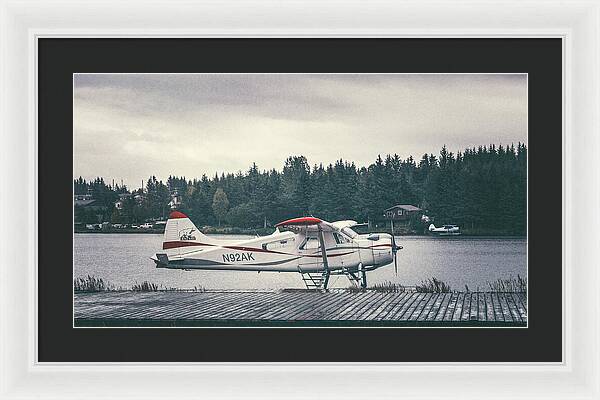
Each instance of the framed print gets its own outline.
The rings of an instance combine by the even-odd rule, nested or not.
[[[527,73],[178,73],[83,73],[73,74],[74,106],[74,327],[234,326],[261,327],[527,327]],[[440,155],[400,156],[397,152],[380,155],[381,150],[408,148],[408,140],[437,141],[441,137]],[[139,171],[159,167],[151,149],[158,149],[163,166],[181,171],[200,169],[202,176],[190,178],[166,172],[164,183],[158,172],[137,186]],[[102,166],[127,178],[88,175]],[[448,147],[470,141],[478,143],[455,152]],[[269,42],[240,42],[249,49]],[[432,121],[432,126],[410,125],[409,121]],[[448,130],[469,132],[464,136],[446,136]],[[333,41],[332,46],[352,46],[352,41]],[[302,42],[288,41],[284,45],[296,49]],[[500,139],[507,144],[478,144]],[[201,51],[206,45],[199,40],[193,45]],[[152,292],[144,303],[137,296]],[[374,161],[358,161],[370,153]],[[154,248],[142,249],[149,238]],[[465,125],[448,125],[462,118]],[[358,159],[337,159],[343,154]],[[159,118],[161,127],[150,126]],[[275,166],[283,158],[283,169]],[[361,93],[353,100],[351,92]]]
[[[254,3],[250,16],[227,18],[226,5],[186,4],[163,15],[151,7],[135,9],[143,24],[124,27],[133,5],[103,4],[92,18],[87,7],[64,5],[55,10],[10,3],[4,5],[3,115],[6,143],[4,193],[25,193],[3,198],[2,328],[2,397],[73,397],[85,387],[93,396],[108,391],[111,397],[179,395],[278,397],[292,395],[310,378],[313,390],[337,396],[515,397],[598,398],[597,274],[594,269],[597,235],[588,228],[598,223],[598,181],[591,167],[598,158],[598,140],[593,134],[598,121],[598,6],[595,2],[560,8],[544,2],[534,4],[553,18],[541,21],[508,3],[504,8],[480,2],[468,11],[427,4],[384,4],[371,15],[361,6],[315,5],[313,18],[293,4],[276,11],[267,3]],[[100,20],[97,30],[66,31],[78,21],[78,27]],[[295,14],[295,28],[285,28],[273,21]],[[424,21],[439,25],[440,34],[429,35]],[[354,384],[337,391],[334,386],[350,376]],[[498,379],[508,384],[491,392]],[[366,17],[355,27],[353,14]],[[111,383],[102,392],[100,377]],[[52,17],[66,15],[55,27]],[[464,394],[467,377],[474,385]],[[427,385],[433,377],[442,386]]]
[[[541,217],[560,206],[558,187],[549,184],[560,171],[538,161],[541,154],[560,158],[561,115],[538,112],[561,107],[562,41],[558,39],[138,39],[47,39],[39,39],[40,69],[48,72],[40,77],[40,132],[67,132],[58,121],[72,122],[71,133],[60,141],[41,139],[38,146],[49,162],[40,167],[40,184],[60,174],[59,158],[72,175],[74,203],[63,217],[40,215],[40,230],[54,229],[71,214],[74,233],[63,242],[40,239],[40,259],[54,259],[73,247],[72,269],[39,268],[41,299],[39,357],[47,361],[112,361],[127,359],[113,342],[127,343],[129,361],[533,361],[562,361],[561,318],[544,316],[561,303],[561,273],[559,237],[548,234],[555,221]],[[73,304],[59,304],[48,288],[60,286],[62,274],[73,277]],[[338,342],[323,353],[289,349],[289,342]],[[163,338],[175,344],[148,355],[143,341]],[[429,353],[393,346],[400,339],[434,347]],[[465,349],[467,343],[494,340],[495,346],[486,352]],[[437,64],[437,60],[452,47],[455,59],[452,69]],[[67,140],[73,140],[73,161],[58,156]],[[69,354],[80,342],[95,342],[94,350]],[[60,309],[74,320],[65,328],[46,320],[62,320]],[[86,63],[70,66],[68,54],[80,53]],[[371,341],[372,352],[345,351]],[[65,95],[64,119],[58,98],[44,95],[57,92]],[[439,143],[438,156],[426,145],[409,149],[417,143]],[[527,309],[530,303],[547,305],[533,316]],[[239,343],[237,352],[222,351],[230,340]],[[164,66],[154,60],[161,49],[168,54]],[[199,338],[214,345],[190,350]],[[61,89],[63,75],[72,91],[70,98]],[[454,331],[435,344],[433,339],[450,328]],[[247,52],[254,53],[253,61],[243,61]],[[150,176],[134,188],[141,174]],[[538,248],[539,237],[550,247]],[[354,60],[369,58],[367,66]],[[171,62],[185,56],[187,63]]]

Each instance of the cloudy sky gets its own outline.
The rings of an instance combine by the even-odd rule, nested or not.
[[[469,147],[494,143],[498,144],[527,143],[527,75],[416,75],[378,74],[374,75],[198,74],[76,74],[74,78],[74,177],[94,178],[101,175],[107,182],[123,180],[130,188],[139,187],[141,180],[153,175],[164,181],[170,174],[191,178],[218,173],[244,171],[254,162],[262,169],[281,168],[289,155],[305,155],[311,165],[320,163],[327,164],[341,158],[354,162],[359,166],[367,166],[380,154],[396,153],[405,158],[411,155],[418,160],[425,153],[437,154],[444,143],[453,152]]]

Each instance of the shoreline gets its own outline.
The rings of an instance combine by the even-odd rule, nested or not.
[[[506,234],[502,233],[466,234],[462,234],[458,236],[438,236],[416,233],[399,233],[395,232],[394,237],[413,237],[434,238],[442,240],[446,239],[475,238],[512,238],[527,239],[527,235],[523,235],[507,233]],[[161,235],[165,232],[161,230],[121,229],[119,230],[74,230],[75,234],[152,234]],[[203,231],[204,234],[211,235],[236,235],[265,236],[271,234],[273,230],[249,230],[235,229],[230,231],[220,231],[214,230]]]

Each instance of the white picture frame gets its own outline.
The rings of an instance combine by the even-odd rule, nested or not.
[[[276,1],[217,2],[155,1],[3,1],[0,10],[0,95],[1,151],[0,164],[0,399],[58,398],[62,399],[123,398],[297,398],[321,396],[332,398],[458,398],[462,399],[507,398],[600,399],[600,275],[597,261],[600,257],[599,234],[593,229],[600,225],[600,186],[598,170],[600,159],[600,2],[518,1],[412,1],[354,2],[312,1],[284,3]],[[562,37],[564,42],[563,165],[563,362],[557,363],[252,363],[126,363],[38,363],[37,358],[37,101],[37,40],[41,37],[188,37]]]

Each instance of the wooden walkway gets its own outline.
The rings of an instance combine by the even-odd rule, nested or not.
[[[74,310],[75,326],[87,327],[96,326],[330,326],[527,326],[526,293],[473,292],[431,293],[404,292],[398,293],[385,293],[369,290],[361,292],[340,290],[327,292],[294,290],[290,291],[256,292],[176,292],[172,291],[154,292],[112,292],[76,293],[74,299]]]

